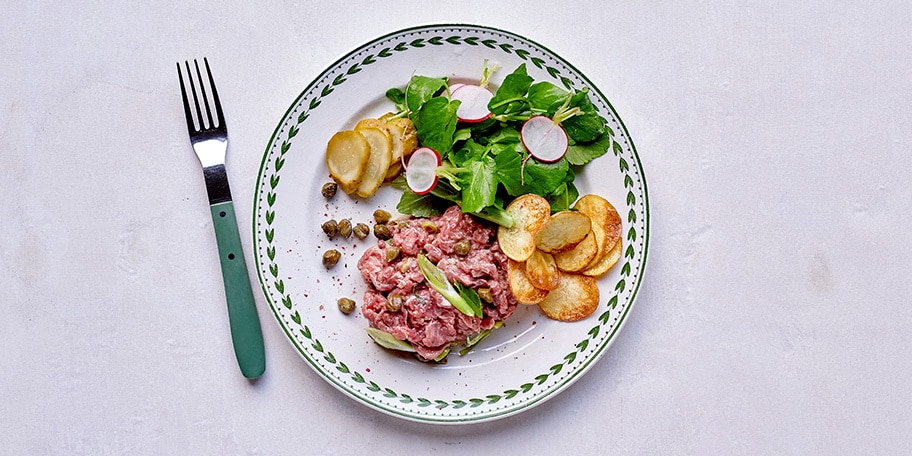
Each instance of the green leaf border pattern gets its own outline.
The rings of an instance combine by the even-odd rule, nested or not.
[[[567,89],[577,89],[575,81],[564,75],[570,71],[559,58],[550,57],[553,63],[536,56],[529,50],[507,41],[518,38],[509,33],[487,28],[469,30],[469,26],[453,26],[453,34],[440,34],[430,37],[419,36],[428,32],[418,28],[409,33],[397,32],[378,39],[363,51],[376,49],[376,52],[350,54],[333,66],[338,74],[326,73],[316,80],[292,106],[286,118],[297,112],[296,123],[280,125],[275,134],[263,162],[257,185],[257,213],[263,213],[262,222],[254,216],[255,232],[262,231],[266,244],[257,258],[264,261],[268,275],[258,268],[264,291],[268,297],[277,292],[282,306],[289,314],[290,322],[286,321],[286,331],[291,331],[308,342],[309,347],[299,347],[315,368],[327,370],[333,369],[376,396],[376,400],[392,413],[409,416],[407,412],[395,408],[395,403],[414,405],[425,411],[417,416],[435,421],[470,421],[474,419],[470,411],[483,405],[505,404],[494,415],[506,414],[518,407],[509,402],[537,392],[559,388],[570,381],[573,376],[561,378],[557,375],[576,363],[587,363],[580,368],[584,370],[604,347],[605,338],[610,339],[619,328],[618,322],[626,315],[636,291],[632,291],[628,305],[617,311],[619,296],[644,268],[647,234],[636,231],[637,211],[631,207],[626,217],[629,227],[623,238],[627,246],[622,257],[621,277],[615,285],[607,302],[607,309],[597,317],[598,324],[589,329],[586,337],[545,372],[535,375],[530,381],[504,391],[466,399],[443,399],[416,397],[379,385],[363,373],[353,369],[327,350],[302,319],[280,277],[276,256],[274,220],[278,186],[281,180],[281,171],[291,147],[291,141],[314,110],[318,109],[324,98],[331,96],[336,88],[373,63],[401,52],[429,46],[483,46],[492,50],[512,54],[548,74]],[[648,220],[645,197],[645,182],[639,174],[631,174],[631,167],[624,155],[639,160],[625,136],[620,143],[609,127],[612,151],[623,174],[628,206],[639,205]],[[637,250],[644,255],[637,271],[631,269]],[[542,46],[529,42],[539,47],[542,57],[549,57],[551,53]],[[617,128],[625,129],[609,104]],[[643,190],[643,198],[638,200],[635,191],[637,184]],[[343,384],[335,383],[356,395],[364,395]],[[494,37],[458,34],[469,31]],[[273,305],[274,313],[282,320],[278,305]],[[455,415],[441,412],[460,411]],[[268,188],[264,189],[268,175]],[[643,227],[648,230],[647,219]]]

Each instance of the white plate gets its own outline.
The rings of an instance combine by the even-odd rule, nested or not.
[[[370,407],[405,419],[437,423],[479,422],[516,414],[553,397],[579,378],[605,353],[625,321],[642,280],[648,244],[648,203],[645,179],[636,151],[618,115],[598,89],[569,63],[537,43],[505,31],[474,25],[432,25],[403,30],[375,39],[344,56],[323,72],[297,97],[277,127],[263,157],[255,194],[254,227],[255,260],[262,288],[280,326],[308,364],[340,391]],[[613,202],[624,220],[624,257],[599,283],[602,301],[595,314],[580,322],[564,323],[548,320],[536,306],[520,306],[512,317],[473,352],[462,357],[454,353],[445,365],[430,365],[386,351],[373,343],[364,330],[368,324],[358,311],[344,316],[335,303],[342,296],[361,301],[366,288],[357,270],[356,261],[375,238],[329,241],[319,226],[329,218],[371,222],[373,210],[379,207],[394,213],[399,192],[386,186],[370,200],[353,199],[340,191],[331,201],[323,198],[319,189],[329,180],[324,161],[325,144],[334,132],[350,128],[361,118],[380,115],[395,108],[384,96],[391,87],[403,87],[413,74],[451,78],[458,82],[478,81],[485,59],[502,67],[491,81],[496,87],[508,73],[524,62],[531,77],[575,89],[590,88],[590,97],[613,132],[612,151],[590,163],[575,181],[581,193],[598,193]],[[339,264],[328,272],[321,264],[322,252],[333,247],[344,253]]]

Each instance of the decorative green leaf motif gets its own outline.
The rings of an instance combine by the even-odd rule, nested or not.
[[[627,239],[631,241],[634,241],[636,238],[636,231],[635,227],[631,227],[629,231],[628,232]]]
[[[435,402],[437,410],[442,410],[448,407],[449,405],[450,404],[445,401],[441,400],[436,400]]]
[[[350,371],[349,367],[344,363],[340,361],[336,367],[337,370],[347,375]]]
[[[633,208],[631,208],[628,214],[628,222],[631,223],[635,223],[637,219],[636,212]]]
[[[411,46],[421,48],[425,46],[424,44],[424,40],[420,38],[416,39],[411,42],[410,43]]]
[[[533,57],[531,60],[531,61],[536,67],[540,69],[543,68],[544,62],[545,61],[537,57]]]
[[[321,92],[321,97],[325,97],[331,93],[332,93],[334,89],[329,85],[326,85]]]
[[[576,358],[577,354],[577,352],[572,352],[570,353],[564,357],[564,359],[568,364],[573,363],[573,362]]]
[[[281,152],[283,156],[289,149],[291,145],[290,143],[286,141],[285,143],[284,141],[281,147]]]
[[[555,364],[549,369],[553,375],[557,375],[562,369],[563,368],[563,364]]]
[[[609,300],[607,304],[608,306],[609,307],[613,309],[616,308],[616,307],[618,303],[618,297],[619,296],[615,295],[610,299]]]
[[[290,139],[297,135],[299,128],[296,126],[291,126],[288,133],[287,138]]]
[[[512,53],[513,46],[508,43],[504,43],[499,46],[502,51],[508,54]]]
[[[275,161],[275,163],[274,167],[276,172],[279,172],[284,165],[285,161],[285,160],[280,158]]]
[[[603,324],[607,324],[611,314],[610,310],[604,312],[599,316],[598,320]],[[611,303],[609,300],[608,306],[611,307]]]
[[[312,110],[313,110],[319,106],[320,104],[321,103],[319,99],[312,99],[309,105],[309,109]]]
[[[273,264],[269,266],[270,273],[274,276],[272,277],[277,277],[278,275],[278,265],[274,264]]]
[[[583,339],[582,341],[576,344],[576,346],[580,351],[584,351],[588,347],[589,339]]]
[[[454,400],[453,402],[453,406],[455,409],[459,409],[465,407],[467,404],[467,402],[460,400]]]
[[[559,75],[559,70],[556,68],[550,66],[546,66],[546,69],[548,73],[551,77],[555,78]]]
[[[277,280],[274,285],[276,289],[280,293],[284,293],[284,281],[282,280]],[[297,324],[300,321],[296,321]]]
[[[274,260],[276,251],[275,250],[275,246],[268,246],[266,249],[267,256],[271,259],[269,260]]]
[[[324,359],[328,362],[332,364],[334,364],[336,363],[336,359],[334,355],[330,352],[326,352],[326,354],[324,357]],[[363,378],[362,381],[363,383]]]
[[[539,385],[541,385],[545,383],[549,377],[549,375],[547,374],[541,374],[537,376],[536,375],[535,379]]]
[[[298,116],[298,123],[303,123],[309,116],[309,112],[305,111]]]
[[[387,388],[386,387],[385,392],[383,395],[388,398],[391,398],[399,396],[398,395],[395,391],[389,388]]]
[[[565,88],[569,90],[573,90],[574,86],[573,81],[568,78],[564,77],[560,78],[562,84]]]
[[[275,211],[267,211],[265,214],[265,219],[266,217],[267,224],[271,225],[273,223],[275,215]]]
[[[625,175],[624,184],[625,188],[628,188],[633,187],[634,183],[632,178],[628,175]]]
[[[404,51],[408,49],[408,45],[404,42],[403,42],[401,43],[400,43],[396,46],[393,49],[400,52]]]
[[[278,184],[280,179],[280,175],[275,174],[270,177],[270,185],[272,189],[275,189]],[[271,203],[270,206],[272,205]]]
[[[381,390],[381,388],[376,382],[372,381],[370,381],[367,385],[368,390],[373,392],[377,392]]]
[[[428,41],[430,44],[438,46],[443,44],[442,42],[443,38],[439,36],[431,37]]]
[[[321,353],[324,351],[323,347],[319,340],[315,339],[314,338],[314,343],[311,345],[314,350]]]
[[[600,331],[601,327],[599,326],[595,326],[587,333],[592,339],[596,338]]]
[[[517,395],[518,395],[520,391],[511,389],[512,390],[508,390],[504,391],[505,397],[507,399],[511,399]]]
[[[413,400],[409,395],[405,394],[401,394],[400,397],[400,402],[408,404],[413,402]]]
[[[274,229],[268,229],[264,232],[266,239],[267,237],[267,242],[271,243],[273,241],[274,235]],[[267,221],[268,224],[271,224],[271,222]]]
[[[487,398],[489,403],[492,404],[493,404],[501,400],[502,398],[502,396],[498,395],[487,395],[486,398]]]
[[[625,159],[621,158],[620,157],[619,164],[619,168],[621,171],[626,173],[629,169],[629,165]]]
[[[482,41],[482,44],[487,47],[491,49],[495,49],[496,40],[491,39],[487,39]]]
[[[282,300],[283,304],[285,308],[290,310],[292,308],[293,304],[291,299],[290,296],[284,296]]]
[[[376,62],[372,55],[368,55],[361,61],[362,65],[368,65],[372,64]],[[384,50],[384,51],[388,51],[388,48]],[[381,55],[382,57],[383,51],[381,51]]]
[[[465,43],[473,46],[477,46],[479,38],[475,37],[469,37],[464,40]]]
[[[446,37],[446,41],[451,44],[458,45],[461,38],[460,36],[451,36],[447,38]]]
[[[276,198],[276,194],[272,192],[271,192],[267,194],[267,202],[269,206],[273,206],[275,202]]]
[[[431,405],[432,403],[431,401],[425,398],[417,398],[419,408],[420,407],[426,407]]]
[[[484,404],[485,400],[478,398],[472,398],[468,401],[472,404],[469,406],[473,408]]]
[[[524,393],[528,393],[534,386],[534,384],[532,383],[526,383],[522,385],[521,384],[520,388]]]
[[[361,71],[361,70],[360,66],[356,63],[351,67],[349,69],[346,73],[348,75],[352,75],[357,73]]]
[[[626,262],[623,266],[621,270],[621,274],[627,276],[629,276],[631,272],[631,266],[629,262]]]
[[[615,289],[618,293],[623,292],[623,291],[625,288],[626,284],[625,280],[622,279],[616,284]]]
[[[301,331],[301,333],[306,339],[310,339],[312,338],[310,328],[305,325]]]
[[[291,317],[293,321],[297,324],[300,324],[301,322],[301,317],[299,313],[300,312],[295,312]]]
[[[343,74],[340,74],[334,79],[332,84],[335,86],[344,83],[346,80]]]
[[[378,56],[382,58],[386,58],[392,56],[391,48],[383,48],[378,54]],[[373,61],[369,62],[373,64]]]
[[[363,375],[356,371],[352,375],[352,379],[357,383],[364,383],[365,381]]]

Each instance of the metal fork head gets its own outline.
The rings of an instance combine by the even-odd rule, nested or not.
[[[188,61],[184,62],[187,82],[189,83],[189,94],[180,63],[177,63],[177,67],[182,97],[190,140],[202,166],[206,167],[223,164],[227,147],[227,130],[223,113],[218,94],[207,59],[203,58],[208,79],[203,79],[198,61],[194,59],[195,78]],[[209,91],[205,88],[208,80]],[[210,93],[212,98],[212,104],[209,98]],[[190,108],[192,99],[193,109]],[[213,118],[213,111],[215,115],[215,122]]]

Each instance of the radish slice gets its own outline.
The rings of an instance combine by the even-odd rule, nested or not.
[[[521,128],[521,138],[524,145],[531,155],[540,161],[545,162],[553,162],[558,160],[564,156],[568,148],[568,138],[563,128],[548,117],[542,116],[535,116],[526,121]]]
[[[461,87],[465,85],[466,84],[460,83],[453,83],[448,86],[450,94],[451,94],[456,90]]]
[[[469,84],[462,84],[451,93],[451,99],[461,101],[456,113],[459,121],[474,123],[483,121],[492,115],[488,108],[488,104],[493,97],[493,93],[486,88],[477,85]]]
[[[439,154],[431,148],[422,147],[412,152],[406,168],[406,181],[410,189],[417,194],[425,194],[431,191],[436,185],[438,178],[436,174],[436,170],[441,164],[441,158]]]

